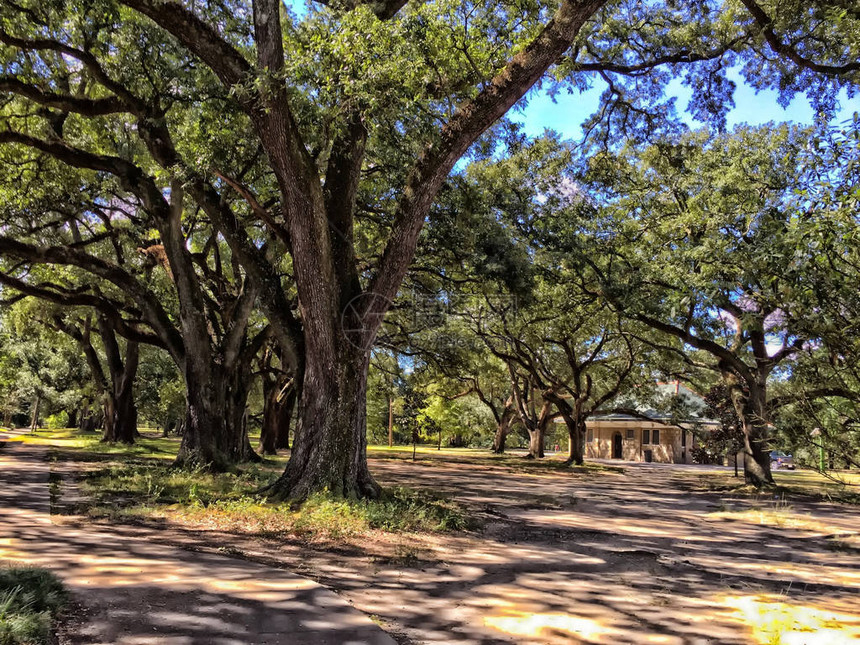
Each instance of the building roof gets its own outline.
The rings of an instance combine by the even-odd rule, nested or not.
[[[633,420],[644,421],[652,420],[656,422],[668,423],[701,424],[710,425],[718,423],[716,420],[706,417],[707,405],[703,397],[693,390],[678,381],[667,383],[657,383],[654,388],[653,395],[642,401],[629,401],[619,407],[627,408],[635,411],[637,415],[615,412],[590,416],[593,421],[629,421]]]

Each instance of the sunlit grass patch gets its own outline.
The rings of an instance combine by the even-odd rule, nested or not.
[[[582,466],[571,466],[565,463],[566,455],[556,454],[540,459],[529,459],[523,450],[495,454],[484,448],[443,448],[439,450],[435,447],[427,445],[420,445],[415,452],[416,464],[450,464],[457,465],[466,464],[476,466],[499,466],[518,473],[570,472],[579,473],[587,473],[624,472],[623,467],[591,462],[587,462]],[[368,456],[377,459],[412,461],[412,446],[399,445],[390,447],[386,446],[368,446]]]
[[[0,645],[33,645],[52,642],[52,622],[67,600],[67,594],[62,584],[56,576],[44,570],[26,567],[0,568]]]
[[[337,524],[337,518],[342,517],[347,524],[365,529],[378,529],[394,532],[431,532],[463,530],[469,526],[464,509],[455,503],[425,492],[420,492],[402,488],[386,489],[378,500],[352,500],[334,499],[324,494],[314,495],[301,506],[296,528],[322,529]]]
[[[838,530],[808,516],[798,514],[789,508],[750,508],[752,509],[718,511],[705,515],[710,519],[726,519],[745,522],[758,525],[780,528],[786,528],[811,531],[818,533],[832,533]]]
[[[721,504],[717,511],[709,513],[704,517],[708,519],[724,519],[744,522],[769,527],[794,529],[824,534],[838,533],[839,529],[809,515],[798,513],[793,506],[785,497],[781,496],[767,501],[762,500],[758,505],[753,507],[735,508],[728,507],[725,503]]]
[[[226,497],[240,497],[251,494],[269,480],[273,474],[264,466],[254,464],[245,470],[231,473],[213,473],[203,468],[182,469],[144,463],[111,466],[83,475],[83,490],[97,501],[160,504],[205,505]]]
[[[39,429],[35,432],[16,435],[11,440],[27,444],[51,446],[54,457],[70,456],[83,461],[99,461],[114,457],[131,457],[172,461],[179,449],[180,441],[179,437],[163,437],[155,433],[145,433],[138,437],[135,444],[129,445],[118,443],[101,443],[101,433],[85,432],[75,428],[64,429]]]
[[[268,536],[293,535],[302,539],[340,540],[355,537],[376,530],[391,532],[439,532],[463,530],[469,526],[466,512],[454,503],[404,489],[385,491],[380,500],[359,500],[338,498],[322,493],[312,496],[299,506],[282,503],[270,503],[258,497],[248,496],[215,500],[207,504],[157,506],[150,504],[128,507],[119,512],[126,517],[162,517],[200,528]]]
[[[832,473],[829,477],[815,471],[806,470],[786,471],[773,471],[774,484],[761,489],[745,484],[741,473],[740,477],[734,477],[730,471],[716,471],[710,470],[699,473],[686,473],[680,476],[687,482],[687,486],[693,490],[711,491],[736,496],[759,498],[765,490],[768,495],[775,495],[789,499],[809,498],[831,502],[854,504],[860,504],[860,476],[842,471]]]

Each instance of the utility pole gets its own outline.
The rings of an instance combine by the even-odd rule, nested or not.
[[[821,430],[819,427],[815,427],[810,434],[813,438],[817,438],[819,442],[812,442],[819,447],[819,462],[820,472],[825,472],[825,458],[823,440],[823,435]]]
[[[389,394],[388,401],[389,412],[388,425],[388,445],[390,449],[393,445],[393,397]]]

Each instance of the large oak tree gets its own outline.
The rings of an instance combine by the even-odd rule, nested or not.
[[[167,253],[183,259],[176,231],[177,194],[184,191],[220,231],[259,293],[259,302],[283,347],[291,349],[303,381],[299,429],[290,461],[274,492],[295,498],[325,488],[336,494],[374,496],[380,490],[366,467],[365,400],[369,347],[408,269],[433,201],[458,159],[554,66],[562,85],[580,90],[599,77],[607,88],[596,123],[648,133],[661,90],[675,73],[686,75],[694,90],[693,112],[719,125],[733,89],[724,72],[740,53],[747,54],[748,75],[791,91],[814,89],[823,106],[838,83],[819,84],[815,75],[857,75],[856,44],[842,38],[854,28],[854,15],[838,13],[836,3],[822,3],[810,12],[802,3],[675,2],[655,3],[597,0],[519,1],[484,4],[443,0],[427,3],[386,0],[319,3],[301,23],[290,16],[280,1],[189,3],[159,0],[12,2],[2,6],[3,90],[8,98],[0,143],[31,148],[69,164],[117,177],[121,184],[160,225]],[[274,264],[247,229],[261,224],[274,246],[289,254],[291,276],[296,284],[304,345],[291,333],[290,308]],[[217,425],[209,412],[196,426],[203,446]],[[186,266],[174,265],[180,291],[193,292],[193,285],[184,285]],[[791,65],[790,82],[782,83],[785,60]],[[230,195],[240,195],[244,205],[231,205]],[[206,388],[205,381],[194,380],[188,388]]]

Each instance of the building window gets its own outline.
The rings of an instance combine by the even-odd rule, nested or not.
[[[631,440],[635,438],[635,433],[634,429],[627,429],[626,432],[626,439]]]
[[[587,442],[589,442],[589,443],[594,441],[594,431],[590,428],[587,432]]]
[[[652,444],[659,444],[660,440],[659,429],[654,429],[652,432]]]
[[[646,429],[642,429],[642,443],[645,444],[650,444],[650,430]]]

